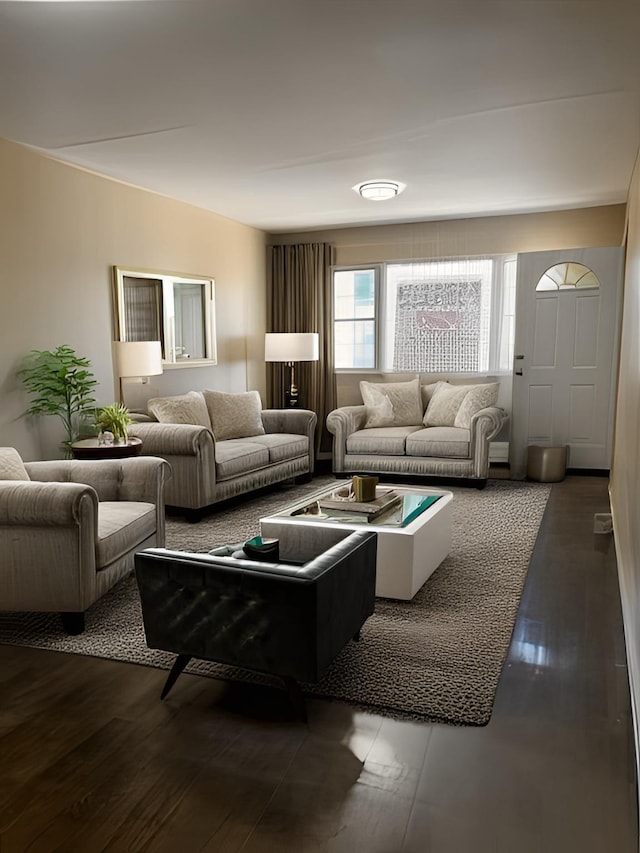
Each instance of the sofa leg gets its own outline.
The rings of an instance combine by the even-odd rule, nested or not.
[[[289,676],[281,676],[297,717],[303,722],[307,722],[306,704],[299,683],[293,678]]]
[[[358,643],[361,637],[361,631],[359,628],[353,636],[353,640]]]
[[[191,509],[185,508],[183,512],[184,512],[184,517],[187,522],[192,524],[197,523],[201,521],[204,515],[204,509],[200,508],[196,509]]]
[[[164,700],[170,691],[180,675],[188,664],[192,656],[190,655],[179,654],[176,659],[164,685],[161,695],[161,700]]]
[[[297,476],[295,479],[295,483],[299,485],[310,483],[312,481],[313,477],[311,473],[308,473]]]
[[[68,635],[78,635],[83,633],[85,627],[84,612],[64,612],[60,614],[63,628]]]
[[[481,479],[475,481],[475,486],[477,490],[482,490],[486,487],[487,483],[487,479]]]

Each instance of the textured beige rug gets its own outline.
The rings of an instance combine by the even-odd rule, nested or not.
[[[454,495],[454,522],[452,552],[410,603],[377,599],[375,614],[365,623],[360,643],[349,643],[317,685],[304,685],[305,693],[348,702],[365,709],[398,718],[472,725],[485,725],[490,717],[498,682],[511,637],[530,558],[550,490],[548,485],[494,480],[482,491],[461,487],[450,487]],[[125,661],[169,669],[175,656],[146,648],[135,580],[129,576],[87,612],[85,634],[73,638],[64,634],[56,615],[0,613],[0,642]],[[310,485],[275,489],[208,516],[195,526],[173,516],[167,522],[167,547],[204,552],[218,545],[241,541],[257,533],[259,518],[320,487],[330,479],[318,477]],[[216,678],[250,680],[268,684],[278,683],[262,676],[207,662],[192,662],[186,671]],[[179,681],[173,692],[174,701],[179,698]]]

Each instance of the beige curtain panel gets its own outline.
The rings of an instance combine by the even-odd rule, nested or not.
[[[267,319],[267,331],[280,333],[317,332],[319,336],[319,361],[296,363],[296,383],[299,388],[299,406],[317,412],[318,428],[316,434],[316,452],[331,449],[331,437],[326,430],[326,415],[336,407],[336,398],[333,353],[333,336],[331,316],[331,294],[330,269],[333,262],[333,248],[328,244],[320,243],[273,246],[269,248]],[[286,364],[267,363],[268,405],[278,407],[282,405],[289,374]]]

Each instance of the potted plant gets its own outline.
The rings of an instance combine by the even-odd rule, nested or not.
[[[126,442],[128,435],[128,427],[133,421],[130,416],[127,407],[120,403],[114,403],[100,409],[98,415],[95,426],[102,432],[111,432],[116,443],[122,443]]]
[[[16,373],[33,396],[30,406],[24,414],[32,416],[47,414],[56,415],[61,419],[64,425],[66,439],[63,443],[68,454],[70,445],[78,433],[80,419],[93,416],[95,400],[92,394],[94,387],[98,384],[91,371],[91,363],[88,359],[78,356],[71,346],[63,345],[51,351],[47,350],[42,351],[34,350],[27,354],[22,367]]]

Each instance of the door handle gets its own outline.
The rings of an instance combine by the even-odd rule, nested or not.
[[[518,376],[522,376],[523,374],[523,370],[521,369],[519,369],[515,371],[515,375]]]

